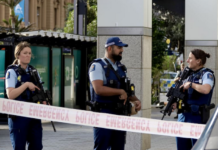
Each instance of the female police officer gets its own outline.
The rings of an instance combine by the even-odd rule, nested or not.
[[[195,49],[191,51],[187,60],[188,65],[190,69],[192,69],[193,73],[192,75],[188,77],[187,82],[183,82],[185,83],[180,87],[187,93],[187,99],[185,102],[185,106],[183,112],[184,113],[179,114],[178,119],[179,122],[183,122],[194,123],[204,124],[205,123],[202,118],[201,113],[202,115],[202,106],[209,105],[210,105],[214,86],[214,78],[213,71],[207,68],[204,68],[204,64],[206,63],[206,58],[210,58],[210,54],[206,53],[202,50],[198,49]],[[177,137],[176,139],[177,143],[177,149],[180,150],[190,150],[195,143],[197,139],[191,139]],[[174,104],[174,108],[175,110],[175,106]]]
[[[32,91],[35,91],[35,89],[39,89],[38,87],[34,85],[31,81],[30,74],[27,72],[33,68],[33,67],[29,65],[31,58],[32,55],[30,45],[26,42],[21,42],[16,46],[14,54],[16,59],[15,59],[14,63],[7,68],[6,77],[6,89],[7,95],[9,99],[14,99],[20,101],[24,101],[26,102],[31,101],[31,97]],[[8,121],[10,133],[10,137],[12,144],[14,150],[25,150],[26,144],[27,142],[28,146],[28,150],[41,150],[43,146],[42,145],[42,131],[41,120],[17,116],[9,116]]]

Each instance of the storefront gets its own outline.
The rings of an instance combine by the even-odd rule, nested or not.
[[[36,68],[40,75],[41,79],[44,83],[44,89],[50,90],[52,97],[52,105],[62,107],[82,109],[86,108],[85,102],[87,97],[86,93],[87,89],[87,51],[91,50],[92,47],[96,45],[96,38],[69,34],[37,31],[38,32],[27,32],[20,35],[2,36],[5,34],[0,34],[0,41],[4,41],[8,45],[0,45],[0,98],[6,97],[5,92],[4,82],[5,70],[8,65],[12,64],[14,57],[14,48],[16,44],[22,41],[30,42],[33,56],[31,60],[30,64]]]

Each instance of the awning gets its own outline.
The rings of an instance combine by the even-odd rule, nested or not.
[[[1,33],[0,36],[0,41],[9,42],[13,42],[18,43],[22,41],[26,41],[32,44],[46,45],[57,46],[71,47],[83,45],[81,46],[92,46],[96,45],[96,41],[97,39],[96,37],[84,36],[77,35],[64,33],[59,32],[41,31],[33,31],[31,32],[22,32],[13,34],[9,33]]]

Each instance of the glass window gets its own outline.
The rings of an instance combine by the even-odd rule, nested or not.
[[[164,74],[160,77],[163,79],[170,79],[170,75],[168,74]]]
[[[174,79],[176,75],[177,74],[170,74],[170,79]]]
[[[5,78],[5,51],[4,50],[0,50],[0,98],[4,98],[5,83],[4,76]]]
[[[48,47],[32,46],[31,47],[33,56],[31,60],[30,65],[31,65],[36,68],[40,75],[41,79],[44,83],[44,85],[43,86],[45,90],[49,89],[49,49]]]
[[[166,74],[162,74],[161,79],[174,79],[176,75],[177,74],[171,73],[164,73]]]
[[[76,105],[79,105],[79,98],[80,86],[81,66],[81,51],[79,50],[74,49],[73,51],[74,59],[74,81],[75,87],[74,89],[75,91]]]
[[[61,106],[61,49],[59,48],[52,48],[52,90],[53,96],[52,94],[53,100],[53,105],[56,106]]]
[[[64,59],[65,63],[65,82],[64,86],[65,90],[65,99],[64,104],[65,102],[65,107],[70,108],[74,108],[75,104],[75,99],[74,82],[74,58],[73,56],[69,56],[65,55],[65,61]]]

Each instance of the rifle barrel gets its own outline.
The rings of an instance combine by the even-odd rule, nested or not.
[[[56,129],[54,125],[53,121],[51,121],[52,126],[54,130],[55,133],[56,131]]]

